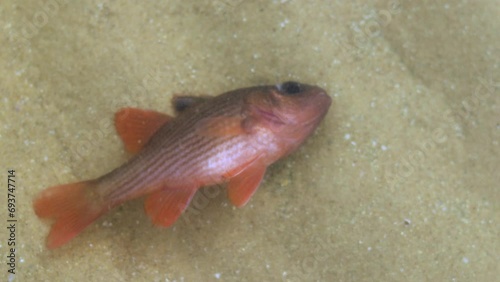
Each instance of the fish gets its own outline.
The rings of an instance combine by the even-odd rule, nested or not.
[[[156,226],[170,227],[187,207],[198,189],[204,186],[226,184],[229,201],[236,207],[242,207],[248,202],[259,186],[267,169],[271,164],[295,151],[315,130],[326,115],[331,104],[331,97],[321,87],[291,81],[274,85],[258,86],[238,89],[215,96],[174,96],[172,103],[176,117],[155,111],[124,107],[115,113],[115,127],[125,146],[132,155],[124,164],[104,175],[94,179],[50,187],[40,192],[33,201],[34,212],[40,218],[53,220],[45,245],[50,249],[62,246],[79,234],[99,217],[125,202],[145,196],[144,205],[145,212]]]

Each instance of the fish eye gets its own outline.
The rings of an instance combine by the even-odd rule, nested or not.
[[[300,83],[292,81],[290,81],[286,82],[282,83],[284,84],[278,85],[278,89],[284,93],[282,94],[289,95],[293,95],[302,92],[302,87]]]

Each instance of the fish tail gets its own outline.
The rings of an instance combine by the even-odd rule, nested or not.
[[[50,218],[55,220],[52,226],[46,242],[49,249],[56,248],[66,243],[78,234],[107,210],[94,192],[96,180],[80,182],[51,187],[41,192],[33,202],[34,210],[38,217],[43,218]]]

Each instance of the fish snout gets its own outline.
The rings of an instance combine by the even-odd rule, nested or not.
[[[317,112],[318,115],[325,115],[332,103],[332,98],[328,95],[326,91],[320,88],[319,89],[319,90],[313,99],[314,99],[314,101],[313,106]]]

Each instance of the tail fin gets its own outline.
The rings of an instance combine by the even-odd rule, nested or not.
[[[95,183],[93,180],[51,187],[41,192],[35,200],[33,204],[35,212],[40,218],[51,218],[55,219],[47,239],[47,247],[51,249],[56,248],[66,243],[78,234],[106,211],[105,208],[98,199],[92,199],[92,189]]]

